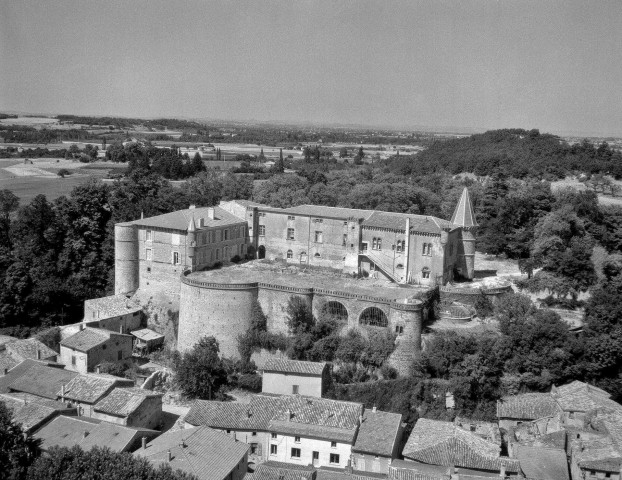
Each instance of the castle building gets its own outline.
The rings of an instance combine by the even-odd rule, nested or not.
[[[469,194],[465,187],[451,221],[430,216],[312,205],[303,205],[285,209],[275,208],[244,200],[222,201],[218,207],[196,208],[192,206],[188,209],[115,225],[115,294],[128,294],[146,286],[179,289],[179,276],[185,272],[199,271],[219,263],[226,263],[236,257],[268,258],[302,266],[330,267],[348,273],[370,275],[396,283],[436,286],[452,282],[456,273],[468,279],[473,279],[475,239],[473,230],[477,226]]]

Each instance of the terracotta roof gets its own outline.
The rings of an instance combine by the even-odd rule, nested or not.
[[[12,357],[9,353],[5,351],[0,351],[0,375],[3,375],[4,371],[9,370],[16,366],[19,362]]]
[[[140,448],[134,452],[135,456],[143,457],[155,464],[169,464],[173,470],[178,469],[197,476],[200,480],[223,480],[242,460],[247,453],[250,447],[242,442],[237,442],[225,434],[206,427],[197,427],[165,433],[148,443],[145,449]],[[168,454],[169,450],[173,458],[168,462]]]
[[[10,336],[4,335],[0,335],[0,348],[1,348],[8,343],[18,340],[18,338]]]
[[[111,391],[114,388],[120,386],[134,386],[133,380],[108,375],[90,374],[80,374],[67,383],[64,387],[64,398],[82,403],[95,404]],[[63,395],[62,387],[57,393],[58,398]]]
[[[465,186],[458,203],[451,219],[451,222],[458,226],[467,227],[479,226],[476,221],[474,212],[468,189]]]
[[[379,473],[355,470],[348,472],[345,469],[332,467],[321,467],[317,469],[316,480],[359,480],[382,479],[386,479],[387,476]]]
[[[264,365],[263,370],[266,371],[301,374],[312,375],[322,375],[323,372],[327,364],[326,362],[315,362],[291,360],[284,358],[270,358]]]
[[[569,384],[552,388],[551,395],[557,402],[561,409],[565,411],[574,411],[585,412],[599,408],[608,408],[616,410],[622,410],[622,406],[610,399],[611,395],[603,390],[583,382],[578,381],[574,381]]]
[[[403,415],[399,414],[379,411],[365,410],[363,417],[363,421],[359,428],[358,434],[354,445],[351,450],[360,452],[391,457],[394,449],[395,444],[401,440],[398,436]]]
[[[74,349],[85,353],[107,342],[114,337],[130,337],[132,336],[97,328],[88,327],[61,341],[61,346]]]
[[[147,398],[162,397],[162,394],[147,389],[135,388],[116,388],[94,406],[94,410],[105,413],[123,417],[129,415],[138,409]]]
[[[132,335],[144,341],[151,341],[159,339],[164,339],[164,335],[154,331],[150,329],[145,328],[145,329],[136,330],[131,332],[131,336]]]
[[[197,426],[202,425],[222,429],[247,430],[266,430],[272,414],[272,406],[269,397],[262,397],[267,400],[261,402],[254,396],[249,405],[232,402],[227,402],[196,400],[185,417],[185,422]]]
[[[136,302],[123,295],[113,295],[104,297],[85,300],[84,304],[85,310],[88,308],[99,312],[97,319],[85,318],[86,321],[104,319],[127,314],[142,310],[142,307]]]
[[[418,419],[403,450],[404,457],[430,464],[448,466],[452,464],[461,467],[495,471],[499,471],[504,464],[508,472],[518,472],[519,468],[518,461],[510,458],[500,457],[500,447],[488,441],[449,422],[425,419]]]
[[[520,466],[526,478],[534,480],[569,480],[568,462],[565,450],[530,446],[517,446],[513,455],[520,461]]]
[[[393,230],[404,231],[406,224],[406,218],[410,218],[410,229],[416,232],[439,234],[444,230],[451,230],[457,227],[450,222],[433,216],[405,214],[379,211],[375,211],[372,215],[363,222],[363,227],[368,227],[383,228]]]
[[[299,465],[281,462],[272,461],[268,461],[258,465],[255,469],[254,473],[246,475],[245,480],[315,480],[316,476],[315,468],[309,465]]]
[[[5,375],[0,376],[0,393],[7,393],[11,390],[8,387],[13,381],[15,379],[34,365],[40,363],[33,360],[26,360],[16,365],[9,369],[9,372]]]
[[[214,219],[208,219],[208,207],[204,208],[200,208],[180,210],[173,212],[148,218],[137,220],[130,223],[142,227],[166,228],[183,232],[187,232],[191,219],[194,218],[198,230],[199,219],[203,218],[206,227],[215,227],[239,224],[247,224],[244,220],[228,212],[220,207],[214,207]]]
[[[397,459],[392,461],[389,468],[388,477],[391,480],[450,480],[450,467],[422,464],[418,462],[401,460]]]
[[[42,397],[53,399],[57,399],[57,392],[61,389],[62,385],[69,383],[74,377],[78,376],[78,373],[58,368],[47,366],[36,362],[28,368],[20,375],[15,378],[7,387],[12,391],[17,391],[29,393]]]
[[[58,354],[57,352],[51,349],[35,338],[28,338],[11,342],[5,345],[6,350],[16,361],[22,361],[26,359],[40,360],[51,360],[55,361]],[[39,351],[40,357],[37,355]]]
[[[553,416],[560,412],[560,409],[556,402],[549,393],[526,393],[517,395],[503,397],[501,400],[497,401],[497,418],[507,418],[525,420],[533,420],[544,417]]]
[[[44,451],[54,446],[71,448],[76,445],[87,451],[95,446],[107,447],[116,452],[130,451],[139,441],[142,436],[153,437],[159,432],[145,429],[138,429],[106,422],[102,422],[84,417],[69,417],[60,415],[35,433],[34,437],[42,440],[41,446]]]

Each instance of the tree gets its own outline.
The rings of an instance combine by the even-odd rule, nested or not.
[[[286,307],[287,323],[288,328],[291,334],[303,334],[309,332],[315,323],[315,319],[312,313],[311,308],[307,302],[302,298],[298,296],[291,296]]]
[[[201,156],[198,151],[196,152],[192,160],[192,175],[202,172],[206,170],[206,168]]]
[[[182,357],[181,361],[176,368],[176,378],[184,394],[192,398],[206,399],[211,400],[221,387],[227,384],[227,374],[219,355],[219,346],[218,342],[215,338],[210,336],[201,338],[190,351],[186,352]]]
[[[21,427],[13,422],[9,411],[3,402],[0,402],[0,470],[2,478],[9,480],[18,480],[25,479],[27,470],[30,465],[40,453],[39,445],[40,441],[34,439],[29,435],[23,433]]]
[[[273,173],[280,174],[284,173],[285,167],[285,165],[283,157],[283,152],[282,147],[279,152],[279,158],[275,164],[273,165],[272,170]]]

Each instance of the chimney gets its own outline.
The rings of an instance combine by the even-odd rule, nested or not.
[[[41,353],[40,349],[37,349],[37,360],[41,360]]]
[[[4,375],[7,375],[9,370],[7,369],[9,368],[4,368]]]
[[[183,448],[187,447],[186,446],[185,441],[182,437],[180,444],[180,447]]]
[[[360,426],[363,422],[363,417],[362,413],[359,417],[359,424]]]
[[[194,208],[195,210],[196,206],[195,204],[191,204],[190,206],[189,204],[189,209],[193,210]]]
[[[64,401],[65,393],[65,387],[64,383],[61,387],[61,401]]]
[[[172,454],[170,448],[167,452],[167,460],[169,463],[172,459]]]
[[[286,412],[286,421],[290,421],[292,414],[291,410],[289,409],[287,409]]]
[[[84,329],[84,325],[82,322],[79,326],[79,330],[82,331]]]
[[[82,438],[84,439],[88,437],[87,436],[89,435],[89,432],[88,431],[84,431],[83,434]]]
[[[208,207],[207,212],[207,217],[212,220],[215,218],[215,212],[214,207]]]
[[[142,448],[143,450],[146,449],[147,445],[147,437],[143,436],[141,440],[142,442]]]
[[[123,325],[120,325],[119,329],[119,333],[121,334],[125,333],[123,331]]]
[[[500,478],[504,479],[505,477],[506,479],[506,468],[505,464],[502,463],[500,471]]]

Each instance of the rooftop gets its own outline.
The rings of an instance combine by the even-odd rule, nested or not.
[[[401,440],[398,435],[403,415],[399,414],[379,411],[365,410],[356,440],[352,450],[360,452],[391,457],[395,444]]]
[[[26,359],[43,360],[55,360],[58,354],[57,352],[51,349],[35,338],[29,338],[14,341],[6,344],[5,347],[7,352],[17,361],[22,361]]]
[[[60,413],[75,413],[75,408],[68,407],[61,402],[57,402],[50,400],[42,400],[37,397],[31,396],[26,400],[18,395],[10,394],[0,394],[0,402],[3,402],[12,411],[12,419],[16,424],[20,424],[24,432],[30,432]]]
[[[148,218],[137,220],[130,223],[143,227],[164,228],[183,232],[187,232],[191,219],[194,219],[196,228],[200,230],[200,219],[204,219],[204,223],[205,227],[219,227],[240,224],[246,224],[246,221],[228,212],[220,207],[207,207],[203,208],[193,208],[173,212]],[[214,218],[210,220],[209,215],[210,208],[214,208]]]
[[[121,337],[129,337],[129,335],[122,334],[98,328],[87,327],[82,330],[67,338],[61,341],[61,346],[74,349],[85,353],[109,341],[113,337],[117,336]]]
[[[622,409],[622,406],[610,399],[611,395],[605,391],[596,387],[580,381],[574,381],[569,384],[557,387],[553,387],[550,394],[557,402],[560,408],[565,411],[574,411],[585,412],[599,408],[609,408],[617,410]]]
[[[64,386],[64,394],[62,387],[57,393],[58,397],[64,396],[64,398],[82,403],[94,404],[100,400],[115,387],[122,386],[134,386],[134,381],[127,379],[109,375],[91,374],[80,374],[75,377]]]
[[[203,479],[223,480],[235,468],[248,452],[249,446],[242,442],[237,442],[225,434],[206,427],[197,427],[165,433],[148,443],[145,449],[140,448],[134,452],[135,456],[144,457],[156,465],[165,463],[171,466],[174,470],[179,469]],[[171,455],[171,461],[167,460],[169,450]]]
[[[270,210],[276,211],[280,211],[291,214],[304,215],[309,216],[334,218],[344,220],[351,218],[362,219],[368,219],[374,212],[374,210],[368,210],[348,208],[323,206],[324,205],[316,205],[306,204],[284,209],[270,208]]]
[[[422,215],[416,215],[376,211],[362,223],[364,227],[369,227],[382,228],[386,229],[404,231],[406,224],[406,218],[410,219],[410,229],[417,232],[439,234],[445,230],[452,230],[458,227],[447,220],[441,219],[437,217]]]
[[[48,366],[34,361],[34,363],[23,370],[19,376],[14,377],[13,381],[8,385],[9,391],[16,391],[28,393],[42,397],[52,399],[57,399],[57,394],[60,390],[62,386],[70,382],[78,373],[58,368]],[[21,364],[14,368],[14,370],[19,368]]]
[[[450,422],[425,419],[421,418],[417,421],[403,450],[404,457],[429,464],[447,466],[451,464],[461,467],[495,471],[499,471],[503,465],[508,472],[519,472],[519,464],[517,460],[504,457],[500,457],[500,449],[499,445],[486,440],[474,433],[465,430]]]
[[[283,358],[270,358],[265,364],[263,368],[264,371],[310,375],[322,375],[327,363],[325,362],[315,362],[291,360]]]
[[[515,456],[520,462],[521,468],[526,477],[530,479],[547,480],[569,480],[568,463],[566,453],[564,449],[560,449],[526,446],[520,445],[515,450]]]
[[[165,337],[164,335],[147,328],[143,329],[137,330],[131,332],[131,336],[132,335],[144,341],[151,341],[161,339]]]
[[[244,480],[315,480],[316,474],[315,468],[309,465],[300,465],[288,463],[272,461],[267,461],[258,465],[253,473],[246,476]]]
[[[85,310],[88,308],[98,311],[99,315],[98,319],[114,317],[143,310],[141,306],[124,295],[114,295],[110,296],[86,300],[85,301]]]
[[[147,398],[162,397],[162,394],[149,390],[133,387],[131,388],[116,388],[109,394],[95,405],[94,410],[105,413],[124,417],[129,415],[138,409]]]
[[[389,284],[384,280],[369,278],[355,279],[350,276],[325,269],[308,269],[304,271],[296,267],[285,267],[282,263],[263,260],[255,260],[238,265],[233,265],[223,269],[191,273],[186,278],[193,281],[232,284],[239,283],[243,284],[260,282],[277,286],[299,288],[321,288],[327,290],[342,292],[346,295],[354,294],[384,299],[388,301],[412,299],[427,292],[430,288],[412,286],[401,287],[396,284]]]
[[[549,393],[526,393],[522,394],[504,397],[497,402],[497,418],[507,418],[525,420],[533,420],[544,417],[552,416],[560,412],[560,409],[556,402]]]

